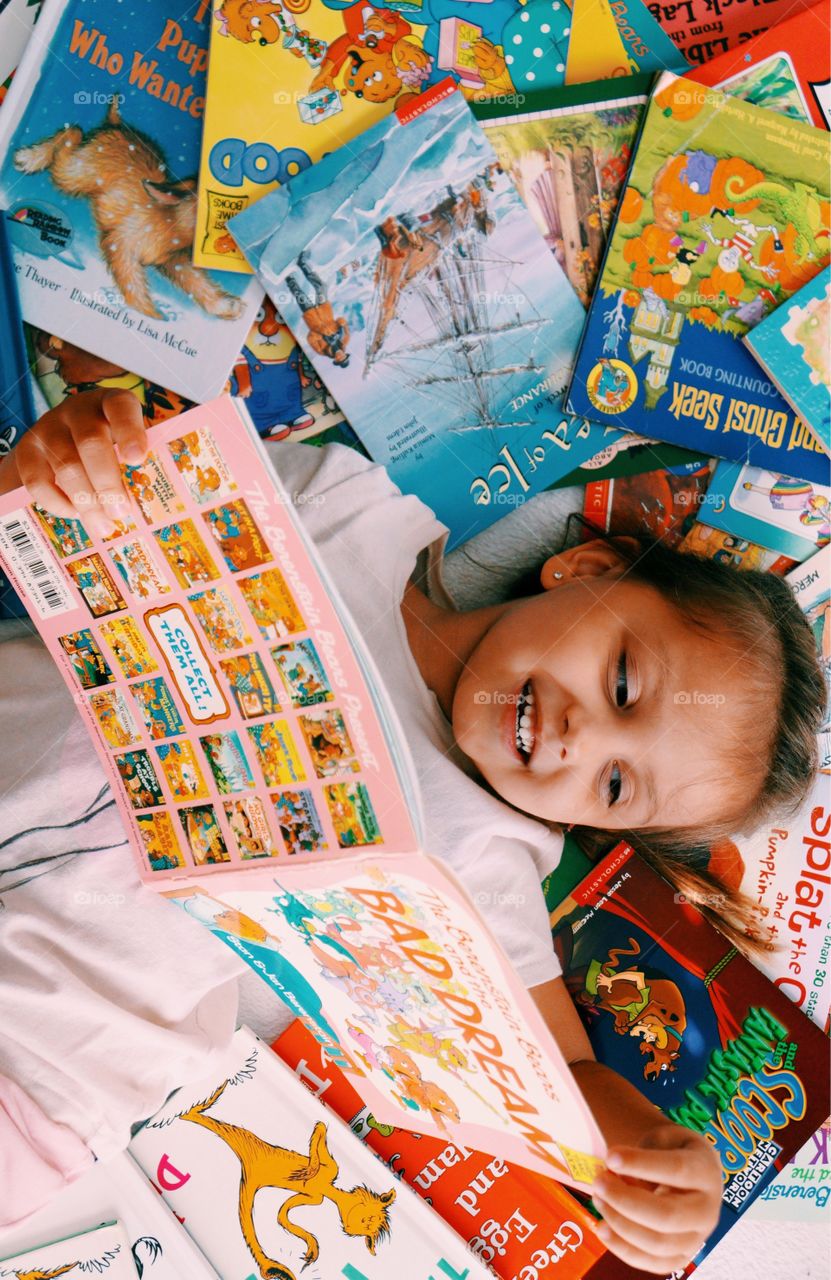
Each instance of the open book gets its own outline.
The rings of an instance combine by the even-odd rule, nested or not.
[[[111,781],[143,879],[214,932],[262,976],[358,1084],[362,1096],[380,1119],[435,1134],[452,1133],[460,1142],[578,1185],[590,1183],[604,1154],[602,1138],[535,1006],[470,902],[445,869],[420,851],[418,789],[405,742],[373,662],[329,584],[250,423],[230,399],[219,399],[152,429],[152,451],[143,465],[123,469],[133,514],[106,543],[96,542],[84,526],[39,512],[21,489],[0,499],[0,559],[72,691]],[[409,1027],[425,1031],[431,1052],[413,1057],[399,1043]]]

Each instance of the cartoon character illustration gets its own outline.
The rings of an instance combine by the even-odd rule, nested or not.
[[[317,74],[310,85],[310,94],[325,90],[354,95],[373,103],[383,103],[397,97],[399,105],[421,91],[433,68],[433,62],[414,36],[410,24],[392,8],[377,7],[359,0],[342,9],[344,32],[327,49]],[[336,79],[343,71],[343,85],[338,87]]]
[[[626,371],[614,365],[606,358],[601,357],[599,362],[602,367],[595,391],[596,397],[608,406],[616,406],[625,400],[630,390],[630,382]]]
[[[260,436],[275,440],[285,439],[294,431],[299,431],[314,425],[314,417],[304,409],[302,397],[301,350],[289,331],[279,318],[272,302],[266,297],[231,373],[230,386],[231,394],[242,398]]]
[[[67,195],[89,198],[103,258],[127,305],[149,316],[161,318],[149,286],[147,269],[154,267],[209,314],[224,319],[238,318],[244,307],[240,299],[220,288],[207,273],[193,266],[191,259],[196,222],[196,179],[172,179],[162,151],[151,138],[121,121],[118,104],[114,97],[103,124],[85,134],[78,126],[67,126],[48,138],[15,151],[14,166],[22,173],[49,172],[56,187]]]
[[[423,1110],[429,1113],[443,1131],[447,1131],[446,1118],[458,1123],[460,1119],[460,1114],[456,1105],[446,1092],[433,1082],[424,1079],[418,1066],[410,1054],[394,1046],[386,1046],[383,1052],[383,1070],[395,1081],[396,1089],[393,1096],[404,1106],[414,1110]]]
[[[87,1274],[91,1273],[100,1274],[109,1270],[111,1263],[118,1261],[121,1255],[120,1245],[108,1250],[98,1257],[72,1261],[46,1270],[41,1268],[22,1270],[0,1270],[0,1277],[14,1277],[18,1280],[52,1280],[73,1271],[77,1268],[79,1272]],[[145,1241],[153,1238],[143,1238],[136,1242],[134,1249]],[[137,1274],[143,1274],[140,1269]],[[152,1242],[158,1246],[157,1241]]]
[[[349,330],[344,316],[335,318],[331,304],[328,300],[324,283],[314,270],[304,249],[297,259],[297,265],[313,291],[313,296],[308,295],[300,277],[292,273],[286,277],[285,283],[300,308],[309,331],[308,336],[309,344],[317,354],[327,356],[339,367],[347,368],[350,358],[345,349],[349,340]]]
[[[749,492],[755,492],[766,495],[775,510],[787,510],[800,512],[799,519],[801,524],[810,527],[819,526],[816,530],[817,545],[819,549],[831,541],[831,503],[826,495],[815,491],[812,485],[780,474],[771,486],[758,486],[749,481],[742,482],[742,489]]]
[[[778,226],[783,228],[790,223],[795,228],[797,235],[796,248],[801,257],[820,258],[819,240],[824,238],[826,252],[828,248],[829,226],[829,202],[821,201],[813,188],[802,182],[794,182],[792,188],[780,183],[762,179],[747,185],[742,182],[739,186],[735,177],[725,181],[725,193],[730,203],[756,201],[773,210],[773,216]]]
[[[262,1248],[254,1222],[254,1205],[259,1190],[275,1188],[291,1193],[278,1209],[277,1220],[280,1227],[305,1245],[304,1268],[316,1261],[320,1252],[317,1237],[290,1219],[291,1210],[321,1206],[325,1199],[335,1206],[344,1233],[351,1237],[363,1237],[371,1255],[390,1233],[389,1208],[397,1196],[394,1189],[379,1193],[362,1184],[347,1191],[335,1185],[340,1170],[327,1145],[327,1125],[321,1121],[316,1123],[310,1137],[308,1156],[270,1143],[248,1130],[208,1114],[221,1098],[229,1082],[225,1081],[206,1099],[181,1114],[183,1120],[200,1125],[227,1144],[241,1162],[239,1221],[243,1236],[262,1277],[270,1277],[274,1280],[296,1280],[295,1273],[286,1265],[268,1257]]]
[[[112,363],[46,331],[35,329],[33,333],[36,351],[42,356],[55,362],[55,372],[63,382],[65,395],[75,395],[87,390],[117,388],[130,390],[139,400],[145,420],[148,424],[164,421],[192,407],[191,402],[155,383],[131,373],[122,367]]]

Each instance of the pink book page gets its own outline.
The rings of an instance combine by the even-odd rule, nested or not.
[[[23,488],[0,498],[0,560],[61,671],[95,743],[121,810],[143,881],[161,887],[177,877],[337,858],[363,846],[400,851],[418,847],[410,816],[369,688],[323,581],[253,428],[227,396],[152,428],[150,453],[143,465],[123,468],[131,511],[112,538],[100,542],[80,524],[36,510]]]
[[[588,1187],[603,1164],[604,1141],[564,1059],[530,997],[472,904],[442,865],[420,854],[375,856],[368,851],[346,861],[275,867],[271,883],[237,874],[168,888],[167,897],[226,943],[273,987],[351,1080],[377,1120],[454,1141],[579,1187]]]

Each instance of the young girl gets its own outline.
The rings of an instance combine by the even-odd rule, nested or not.
[[[797,804],[813,776],[815,730],[826,697],[810,634],[787,587],[775,579],[657,550],[640,557],[636,543],[593,541],[548,559],[541,572],[541,590],[521,600],[461,613],[429,597],[413,578],[418,556],[439,549],[446,531],[417,499],[400,495],[385,472],[347,449],[278,445],[270,454],[305,526],[384,675],[422,783],[427,847],[452,865],[531,990],[610,1144],[608,1167],[593,1196],[604,1217],[599,1233],[612,1251],[633,1266],[664,1275],[688,1262],[717,1222],[722,1179],[714,1150],[700,1135],[672,1124],[623,1079],[596,1062],[559,972],[539,883],[560,857],[561,837],[550,824],[576,826],[586,842],[598,831],[623,833],[684,884],[708,885],[706,873],[680,862],[681,853],[761,820],[773,806]],[[87,527],[106,533],[124,497],[118,463],[143,461],[148,447],[140,410],[129,392],[85,392],[45,415],[0,467],[0,492],[25,483],[32,497],[57,515],[81,516]],[[736,931],[739,911],[726,922]]]

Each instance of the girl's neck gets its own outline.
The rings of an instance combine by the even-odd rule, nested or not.
[[[454,694],[462,673],[468,666],[468,661],[484,635],[510,605],[501,604],[464,612],[444,608],[434,603],[411,581],[406,588],[401,605],[409,646],[425,684],[435,694],[446,719],[451,720]]]

